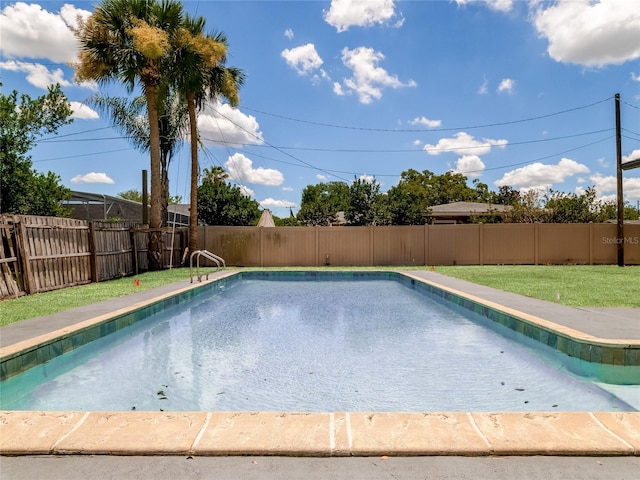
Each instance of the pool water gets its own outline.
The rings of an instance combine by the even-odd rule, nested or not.
[[[225,285],[214,284],[209,292],[150,317],[0,383],[0,408],[17,410],[274,411],[629,411],[635,408],[592,381],[570,373],[563,363],[569,357],[471,313],[451,306],[426,292],[412,289],[395,280],[353,280],[279,281],[245,279]]]

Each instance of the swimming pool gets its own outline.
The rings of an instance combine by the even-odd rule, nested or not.
[[[337,274],[244,274],[206,286],[191,301],[160,309],[154,314],[1,383],[2,409],[67,410],[196,410],[359,411],[626,411],[634,408],[592,382],[566,370],[590,372],[589,364],[570,358],[497,323],[446,302],[405,277],[388,273]]]

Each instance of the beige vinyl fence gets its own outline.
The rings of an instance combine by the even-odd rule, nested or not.
[[[148,270],[147,247],[148,230],[145,225],[124,223],[94,222],[65,218],[12,215],[0,215],[0,298],[15,297],[29,293],[36,293],[116,278]],[[176,232],[164,231],[164,265],[177,264],[181,260],[187,233],[181,229]]]
[[[241,266],[384,266],[534,264],[617,264],[617,226],[613,224],[492,224],[355,227],[199,227],[199,246],[223,257],[228,265]],[[640,265],[640,224],[625,224],[624,232],[625,264]]]

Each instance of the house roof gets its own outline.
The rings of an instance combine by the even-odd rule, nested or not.
[[[273,218],[269,209],[264,209],[257,225],[259,227],[275,227],[275,224]]]
[[[465,216],[489,214],[503,213],[511,208],[505,205],[473,202],[454,202],[452,203],[438,205],[430,207],[432,217],[433,216]]]

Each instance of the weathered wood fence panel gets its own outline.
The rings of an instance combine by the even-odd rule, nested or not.
[[[64,218],[12,215],[0,215],[0,299],[31,293],[37,293],[130,275],[148,270],[148,230],[145,225],[125,223],[93,222]],[[163,234],[164,247],[163,256],[166,265],[180,265],[186,237],[185,229],[167,230]]]
[[[92,282],[91,271],[91,254],[89,246],[89,227],[86,221],[64,218],[28,216],[19,216],[17,235],[25,281],[25,288],[28,293],[37,293]]]
[[[24,291],[21,271],[19,263],[18,254],[15,238],[15,226],[13,217],[9,216],[0,216],[0,298],[15,297],[24,295]]]

